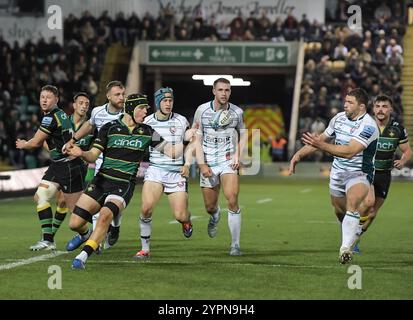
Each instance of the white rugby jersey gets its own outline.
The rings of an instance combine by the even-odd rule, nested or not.
[[[230,117],[229,124],[222,128],[214,129],[210,122],[214,119],[216,113],[212,100],[199,106],[195,112],[194,123],[199,123],[199,127],[197,134],[202,136],[202,145],[206,163],[211,167],[230,162],[233,158],[234,153],[238,146],[240,135],[240,130],[245,128],[243,117],[243,110],[237,106],[231,103],[228,103],[228,109]]]
[[[121,110],[117,113],[110,113],[108,109],[108,103],[104,104],[104,105],[96,107],[92,109],[91,116],[89,120],[91,124],[97,128],[97,131],[100,131],[101,127],[107,123],[117,119],[121,116],[122,112],[122,110]],[[103,154],[100,154],[97,161],[96,162],[95,173],[98,173],[97,172],[100,167],[103,160]]]
[[[348,145],[351,139],[354,139],[365,147],[365,149],[350,159],[347,159],[335,156],[332,166],[335,172],[361,171],[368,174],[369,178],[373,179],[374,169],[374,162],[379,134],[379,130],[375,120],[367,113],[355,120],[350,120],[345,114],[345,112],[340,112],[333,118],[331,120],[324,133],[327,137],[335,138],[335,145]]]
[[[96,127],[99,132],[100,128],[107,123],[113,120],[115,120],[119,118],[122,113],[122,109],[117,113],[110,113],[108,110],[108,103],[104,104],[106,105],[99,106],[92,109],[91,116],[89,120],[92,125]]]
[[[170,119],[164,120],[158,120],[155,113],[148,116],[144,119],[144,123],[150,126],[165,140],[174,144],[183,142],[184,138],[185,132],[189,127],[189,121],[183,116],[176,113],[171,113]],[[175,159],[168,156],[151,147],[149,148],[150,154],[150,165],[153,166],[162,168],[171,171],[180,172],[183,164],[183,155]]]

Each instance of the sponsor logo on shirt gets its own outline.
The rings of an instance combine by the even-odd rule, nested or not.
[[[52,117],[44,117],[42,120],[41,125],[44,126],[49,126],[52,122]]]
[[[375,127],[367,125],[363,128],[363,131],[358,135],[362,138],[366,140],[367,140],[373,135],[375,131]]]

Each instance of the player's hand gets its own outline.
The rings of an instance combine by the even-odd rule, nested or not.
[[[297,164],[300,160],[300,157],[298,155],[294,155],[290,162],[289,171],[288,169],[288,174],[289,176],[295,173],[295,168]]]
[[[239,156],[236,154],[235,153],[232,161],[232,162],[230,166],[233,170],[238,170],[240,167]]]
[[[321,138],[321,136],[317,134],[310,133],[306,132],[308,133],[304,133],[301,139],[304,144],[312,146],[318,149],[322,141]]]
[[[68,148],[66,148],[66,153],[70,156],[77,157],[81,157],[83,152],[78,146],[74,145]]]
[[[19,149],[24,149],[25,144],[26,146],[27,141],[23,139],[17,139],[16,142],[16,148]]]
[[[63,154],[66,154],[68,149],[71,149],[75,144],[74,140],[72,139],[71,139],[63,146],[62,150]]]
[[[190,165],[186,164],[184,164],[181,169],[181,173],[180,171],[181,176],[187,178],[189,177]]]
[[[404,165],[403,161],[399,160],[395,160],[394,162],[394,166],[395,168],[400,170],[401,169],[405,166]]]
[[[206,164],[200,164],[199,166],[201,174],[205,177],[208,178],[206,177],[211,177],[212,175],[212,171],[210,167]]]
[[[197,122],[195,123],[194,123],[191,129],[186,130],[184,138],[185,141],[191,141],[192,138],[196,133],[199,128],[199,123]]]

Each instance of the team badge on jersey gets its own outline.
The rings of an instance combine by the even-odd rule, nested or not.
[[[142,135],[144,132],[143,128],[139,127],[141,128],[138,128],[138,131],[137,131],[139,135]]]
[[[394,137],[395,135],[395,133],[393,129],[389,129],[389,135],[390,137]]]
[[[174,136],[175,132],[176,134],[177,128],[173,126],[174,127],[170,127],[170,131],[172,135],[173,134]]]

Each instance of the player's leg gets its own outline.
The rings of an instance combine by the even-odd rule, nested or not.
[[[343,220],[342,225],[342,243],[340,249],[340,262],[344,264],[350,261],[352,257],[352,249],[357,239],[357,233],[359,229],[360,215],[358,211],[361,204],[367,195],[369,191],[370,186],[366,178],[355,178],[354,179],[350,179],[346,187],[346,214]]]
[[[97,221],[96,227],[93,231],[82,250],[75,258],[72,263],[72,269],[84,269],[86,261],[90,255],[98,249],[99,245],[104,239],[109,226],[114,217],[120,214],[120,213],[124,208],[126,204],[122,199],[118,199],[118,197],[109,195],[106,199],[104,204],[101,208],[99,218]]]
[[[59,190],[56,195],[56,199],[57,205],[55,213],[53,219],[52,230],[54,236],[57,232],[64,220],[66,216],[69,211],[62,192]]]
[[[364,227],[364,226],[369,219],[369,217],[371,213],[374,209],[376,197],[375,196],[375,189],[374,185],[370,185],[369,191],[367,195],[360,205],[359,209],[360,217],[360,224],[361,226],[360,235],[368,229]]]
[[[376,217],[379,210],[384,203],[385,199],[387,198],[391,182],[391,171],[386,171],[384,172],[377,172],[374,179],[374,194],[375,198],[373,203],[370,205],[370,209],[368,213],[368,218],[363,224],[363,228],[366,232]]]
[[[92,232],[92,229],[89,229],[88,224],[92,222],[92,216],[98,212],[101,208],[101,204],[94,198],[92,194],[82,194],[77,203],[76,204],[70,219],[69,226],[71,230],[72,230],[78,233],[67,243],[66,247],[67,251],[72,251],[76,249],[83,243],[88,240]]]
[[[203,196],[205,209],[210,216],[207,229],[209,237],[214,238],[217,233],[217,225],[220,219],[220,208],[218,203],[219,197],[220,186],[219,184],[213,187],[203,187],[201,188]]]
[[[94,168],[94,177],[96,177],[97,173],[98,173],[101,166],[103,162],[103,157],[99,156],[95,163]],[[93,214],[92,221],[92,228],[94,229],[96,225],[98,217],[99,217],[99,213],[98,213],[94,215]]]
[[[34,245],[29,248],[33,251],[46,250],[54,250],[56,247],[54,242],[53,225],[53,213],[51,207],[51,201],[55,196],[58,191],[59,185],[56,183],[43,179],[40,183],[35,194],[34,199],[37,205],[37,211],[41,226],[42,234],[42,239]]]
[[[136,253],[134,257],[137,259],[144,259],[149,257],[150,247],[150,240],[152,229],[152,218],[153,210],[155,206],[158,202],[163,192],[163,186],[161,183],[150,181],[145,181],[142,190],[142,199],[141,210],[139,220],[140,232],[141,246],[141,250]]]
[[[236,256],[241,255],[240,248],[240,242],[241,220],[241,211],[238,204],[239,184],[239,179],[237,174],[233,173],[230,173],[221,175],[221,182],[225,198],[227,199],[228,207],[228,224],[231,235],[231,244],[230,255]]]
[[[191,237],[193,230],[191,221],[190,217],[190,213],[188,209],[188,193],[184,191],[169,193],[168,196],[169,203],[174,215],[175,219],[180,223],[181,223],[184,236],[188,238]]]
[[[201,173],[200,176],[200,184],[203,196],[205,209],[210,216],[207,229],[209,237],[214,238],[217,233],[217,225],[220,219],[220,208],[218,203],[220,187],[220,181],[218,173],[219,173],[215,166],[212,168],[212,176],[208,177],[204,177]]]
[[[335,214],[338,222],[339,222],[340,226],[344,218],[346,211],[346,197],[344,196],[337,196],[331,195],[331,203],[334,209]]]

